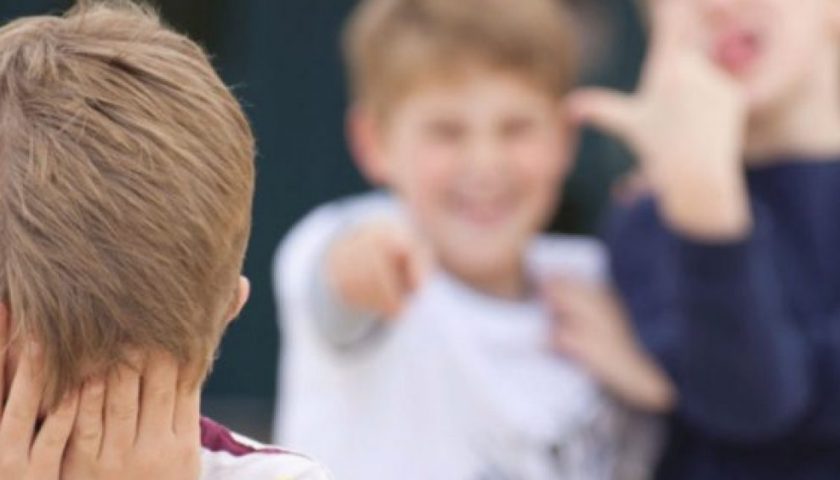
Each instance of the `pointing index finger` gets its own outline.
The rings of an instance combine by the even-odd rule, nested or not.
[[[0,418],[2,418],[4,405],[6,398],[5,386],[6,382],[5,375],[6,359],[8,355],[9,346],[8,331],[8,311],[5,305],[0,302]]]
[[[44,395],[43,355],[41,347],[34,342],[30,342],[22,353],[20,362],[16,370],[6,407],[0,420],[0,443],[6,448],[16,448],[28,450],[31,444],[35,429],[38,413]]]

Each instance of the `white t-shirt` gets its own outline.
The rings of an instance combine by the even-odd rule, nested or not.
[[[201,434],[202,446],[201,457],[202,467],[201,480],[331,480],[326,471],[306,457],[274,447],[263,445],[228,430],[224,427],[204,417],[201,421]]]
[[[636,448],[651,443],[648,427],[607,399],[581,370],[547,348],[550,317],[539,302],[512,302],[481,294],[443,272],[434,273],[407,304],[400,317],[355,348],[339,349],[318,330],[310,287],[312,276],[320,273],[322,255],[337,232],[360,219],[401,213],[390,196],[367,196],[319,208],[292,231],[276,260],[275,277],[285,340],[275,434],[286,444],[314,455],[343,480],[400,479],[478,480],[527,479],[601,480],[621,478],[643,479],[650,462],[649,449],[634,453],[627,449],[626,436],[630,431]],[[592,240],[566,237],[544,237],[535,241],[526,262],[533,277],[560,273],[594,281],[603,278],[605,260],[600,245]]]

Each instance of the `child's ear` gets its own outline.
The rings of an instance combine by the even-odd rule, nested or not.
[[[9,310],[5,303],[0,302],[0,348],[5,348],[5,343],[9,338],[9,333],[11,330],[10,325],[10,321]]]
[[[346,119],[346,132],[352,156],[357,166],[368,181],[377,186],[384,186],[387,182],[387,167],[385,163],[385,157],[382,152],[382,137],[378,120],[375,113],[368,107],[357,103],[348,112]]]
[[[239,316],[250,295],[250,282],[245,276],[240,276],[238,281],[236,293],[233,301],[230,306],[226,319],[227,323],[229,323]]]

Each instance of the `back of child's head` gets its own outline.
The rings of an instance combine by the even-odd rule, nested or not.
[[[181,361],[208,369],[236,291],[250,226],[254,146],[250,128],[240,106],[216,74],[200,46],[163,26],[154,11],[126,2],[82,2],[63,17],[27,17],[0,28],[0,294],[11,315],[18,339],[33,339],[42,345],[52,399],[80,383],[89,368],[106,369],[126,360],[127,349],[168,352]]]
[[[574,44],[568,17],[558,0],[398,0],[364,0],[350,19],[344,34],[345,59],[348,67],[352,93],[356,101],[367,104],[380,113],[385,112],[421,81],[458,74],[458,67],[476,64],[521,74],[558,97],[572,86],[576,73]]]

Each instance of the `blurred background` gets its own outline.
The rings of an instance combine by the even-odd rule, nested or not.
[[[353,166],[344,142],[343,121],[347,100],[339,46],[340,29],[346,16],[356,4],[356,0],[149,0],[172,26],[201,43],[212,54],[215,65],[245,105],[256,132],[259,152],[253,231],[245,268],[253,286],[251,300],[226,336],[205,394],[204,413],[260,440],[269,440],[275,393],[276,370],[280,341],[270,279],[272,255],[288,228],[315,205],[368,188]],[[632,0],[565,0],[576,10],[584,67],[582,83],[631,90],[637,78],[645,43]],[[591,132],[584,133],[577,168],[566,189],[562,205],[550,229],[564,232],[595,233],[607,202],[611,183],[628,169],[631,159],[619,145]],[[73,4],[73,0],[0,0],[0,21],[33,14],[60,13]]]

